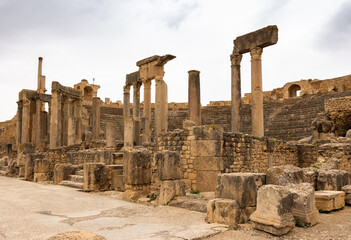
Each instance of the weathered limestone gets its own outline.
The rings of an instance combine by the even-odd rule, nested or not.
[[[68,176],[71,175],[74,173],[75,169],[71,164],[56,164],[54,168],[54,172],[53,179],[54,184],[58,184],[64,180],[66,180],[70,177]]]
[[[346,192],[345,193],[345,203],[349,205],[351,205],[351,185],[347,185],[347,186],[342,187],[342,191]]]
[[[124,179],[123,174],[123,165],[119,166],[117,166],[111,170],[111,189],[121,191],[125,191]]]
[[[156,82],[156,87],[155,118],[155,124],[156,136],[158,136],[162,133],[167,131],[168,127],[168,102],[167,89],[167,85],[163,79],[162,77],[157,77],[155,78]]]
[[[288,190],[293,194],[293,200],[292,213],[298,226],[312,226],[318,223],[319,217],[319,213],[316,207],[315,196],[315,192],[311,184],[307,183],[302,183],[300,184],[292,184],[287,186]]]
[[[240,65],[242,58],[242,54],[237,53],[233,53],[230,57],[231,57],[231,115],[232,119],[231,124],[231,131],[234,132],[241,132],[241,119],[240,115],[241,107],[241,82]]]
[[[278,28],[275,26],[269,26],[236,38],[234,41],[234,47],[232,55],[231,53],[232,71],[232,113],[231,128],[234,133],[240,131],[240,114],[239,116],[241,98],[240,63],[242,54],[250,52],[251,56],[251,78],[252,100],[251,110],[252,112],[252,134],[260,137],[264,136],[263,109],[262,75],[261,58],[263,48],[269,46],[276,44],[278,40]]]
[[[257,204],[257,208],[255,212],[250,216],[250,219],[256,229],[268,232],[275,235],[280,236],[287,233],[295,226],[295,222],[294,218],[292,214],[293,198],[293,194],[288,191],[285,186],[271,185],[265,185],[258,190]]]
[[[265,184],[266,180],[266,175],[259,173],[227,173],[225,174],[219,174],[217,178],[217,184],[215,192],[215,197],[220,198],[235,199],[238,203],[241,208],[251,207],[255,207],[257,203],[257,192],[259,188]]]
[[[240,223],[240,209],[239,205],[236,200],[216,198],[217,199],[210,200],[207,205],[207,212],[206,221],[210,223],[219,223],[229,225],[229,227],[234,227],[238,224]]]
[[[124,149],[131,148],[134,146],[134,137],[133,130],[134,124],[133,117],[131,116],[124,116]]]
[[[23,100],[22,117],[22,123],[21,142],[24,143],[28,143],[29,141],[29,123],[30,105],[30,101],[28,100]]]
[[[34,161],[32,159],[30,154],[26,154],[25,170],[24,177],[27,181],[33,181],[34,175],[33,177],[34,173]]]
[[[34,162],[34,182],[41,182],[50,180],[50,174],[49,176],[50,170],[50,162],[49,160],[41,159],[36,159]]]
[[[59,92],[57,91],[52,91],[51,109],[50,130],[50,148],[52,149],[61,146],[61,119],[62,121],[61,112],[61,104],[62,98]]]
[[[151,123],[151,80],[146,80],[143,82],[144,90],[144,101],[143,112],[143,116],[145,123],[144,129],[143,132],[143,142],[146,143],[150,142],[150,137],[151,131],[150,133]]]
[[[188,79],[188,103],[189,119],[194,122],[196,126],[200,126],[201,124],[201,108],[200,87],[200,72],[196,70],[191,70],[187,72],[189,76]]]
[[[332,169],[330,170],[319,170],[318,172],[317,185],[317,189],[318,191],[322,190],[326,190],[341,191],[342,187],[351,184],[351,175],[347,171],[341,170]]]
[[[40,57],[37,59],[39,60],[38,67],[38,75],[37,92],[39,93],[43,93],[41,94],[45,93],[46,89],[45,88],[45,76],[42,75],[42,65],[43,59],[44,58]]]
[[[124,86],[123,99],[123,115],[125,116],[129,116],[130,114],[130,86]]]
[[[107,172],[105,168],[105,164],[101,163],[85,163],[83,168],[84,172],[84,177],[83,190],[86,191],[108,190],[108,179]]]
[[[183,181],[181,180],[167,180],[165,181],[161,181],[160,192],[160,194],[158,198],[158,204],[165,205],[163,204],[167,204],[174,199],[175,196],[185,196],[185,185]]]
[[[112,147],[112,148],[116,146],[116,130],[115,123],[108,123],[106,126],[106,147]]]
[[[124,196],[127,199],[131,199],[135,200],[143,196],[146,196],[149,192],[150,185],[151,181],[151,172],[150,155],[147,149],[137,148],[136,149],[132,149],[124,151],[123,159],[124,173],[124,181],[126,190]]]
[[[251,106],[252,124],[252,134],[256,136],[263,137],[264,135],[263,101],[262,80],[262,76],[261,57],[263,49],[258,47],[250,51],[251,57],[251,84],[252,102]]]
[[[169,180],[175,180],[182,179],[183,175],[182,161],[180,156],[178,152],[172,151],[162,151],[156,153],[154,159],[155,171],[154,175],[159,179],[162,181]]]
[[[35,124],[35,143],[37,147],[39,147],[41,138],[41,123],[42,119],[41,118],[42,108],[42,104],[43,104],[41,100],[40,99],[36,99],[36,107]]]
[[[100,108],[101,102],[100,98],[93,98],[92,113],[92,125],[93,129],[92,130],[92,134],[93,140],[99,140],[100,136]]]
[[[75,137],[76,132],[76,128],[74,118],[73,101],[74,100],[69,98],[67,102],[66,101],[67,107],[67,142],[67,146],[73,145],[75,144],[76,136]]]
[[[341,191],[330,191],[324,190],[326,191],[316,191],[315,194],[316,206],[319,211],[328,211],[337,210],[343,208],[345,205],[345,192]]]
[[[134,127],[134,140],[136,144],[136,145],[140,145],[140,91],[141,83],[137,82],[134,82],[133,85],[133,109]]]
[[[289,184],[297,184],[302,183],[304,178],[304,174],[302,169],[291,165],[286,165],[284,166],[276,166],[271,168],[267,170],[266,180],[267,184],[272,184],[285,186]]]

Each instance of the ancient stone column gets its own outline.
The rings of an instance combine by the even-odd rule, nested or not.
[[[123,115],[125,116],[129,116],[130,114],[130,86],[124,86],[124,91],[123,96],[124,94],[123,107]]]
[[[61,134],[62,124],[61,119],[62,121],[61,114],[61,97],[59,92],[53,90],[52,94],[50,110],[51,114],[50,115],[50,148],[56,148],[60,146],[61,146]]]
[[[242,57],[242,54],[235,53],[231,55],[231,131],[234,132],[241,132],[241,119],[240,115],[241,109],[241,84],[240,65]]]
[[[28,100],[23,100],[22,120],[22,125],[21,142],[24,143],[28,143],[29,141],[29,129],[30,111],[30,101]]]
[[[21,144],[21,140],[22,124],[22,101],[18,101],[17,104],[18,104],[17,115],[16,132],[17,133],[16,136],[16,146],[18,149],[20,142]]]
[[[106,126],[106,147],[115,147],[116,145],[116,132],[115,123],[108,123]]]
[[[75,142],[76,144],[80,144],[82,141],[82,100],[77,100],[74,105],[74,109],[76,121],[76,131]]]
[[[195,70],[191,70],[189,71],[188,72],[188,102],[189,106],[188,107],[189,115],[189,119],[194,122],[196,126],[200,126],[201,124],[201,110],[200,89],[200,71]]]
[[[35,143],[37,147],[39,147],[41,136],[42,128],[41,130],[42,123],[41,125],[42,119],[41,121],[42,106],[43,104],[41,100],[40,99],[36,99],[36,107],[35,124]]]
[[[156,98],[155,117],[155,121],[156,137],[158,137],[162,132],[166,132],[168,127],[168,118],[167,120],[168,114],[168,102],[167,89],[167,85],[163,79],[163,78],[159,76],[155,78],[156,82]]]
[[[133,109],[134,127],[134,140],[136,144],[136,145],[140,145],[140,90],[141,84],[137,82],[134,82],[133,85]]]
[[[143,143],[148,142],[150,142],[151,122],[151,80],[147,80],[143,82],[144,90],[144,101],[143,112],[143,116],[145,120],[145,126],[143,134]]]
[[[95,140],[99,140],[100,134],[100,98],[93,98],[92,113],[92,139]]]
[[[125,117],[124,115],[124,148],[132,148],[134,145],[134,134],[133,136],[134,130],[133,132],[134,126],[134,121],[132,116],[130,116],[126,115]]]
[[[43,59],[44,58],[40,57],[37,59],[39,60],[38,65],[38,75],[37,90],[38,93],[41,93],[42,87],[42,63]]]
[[[264,128],[263,107],[263,103],[262,80],[262,74],[261,61],[261,57],[263,49],[258,47],[250,51],[251,57],[251,82],[252,102],[251,106],[252,116],[252,134],[255,136],[264,137]]]
[[[73,99],[68,99],[67,104],[68,104],[67,109],[68,116],[67,123],[67,146],[74,145],[75,143],[75,135],[76,131],[75,126],[75,122],[73,108]]]

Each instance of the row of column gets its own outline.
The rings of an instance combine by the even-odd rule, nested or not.
[[[252,126],[252,134],[260,137],[264,136],[264,127],[263,104],[262,79],[261,57],[263,49],[259,47],[255,48],[250,51],[251,59],[251,95],[252,99],[251,104]],[[242,54],[236,53],[231,54],[231,118],[232,116],[231,124],[231,128],[232,132],[241,132],[241,120],[240,116],[241,108],[241,84],[240,65],[242,57]]]

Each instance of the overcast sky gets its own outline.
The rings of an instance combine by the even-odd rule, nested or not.
[[[38,57],[43,57],[43,73],[46,77],[46,87],[50,95],[52,81],[58,81],[63,85],[72,87],[82,79],[87,79],[90,83],[94,77],[101,87],[97,95],[103,100],[108,97],[113,101],[122,100],[125,75],[138,69],[135,64],[139,60],[154,55],[172,54],[178,57],[165,65],[165,80],[168,85],[169,102],[187,102],[187,92],[188,70],[194,69],[200,71],[202,104],[206,105],[209,101],[230,100],[230,55],[233,48],[233,41],[236,37],[269,25],[277,25],[279,29],[279,39],[277,44],[264,49],[262,57],[263,81],[264,90],[282,87],[286,82],[297,81],[303,79],[326,79],[351,74],[351,0],[218,0],[40,0],[0,0],[0,74],[1,84],[0,121],[11,119],[16,114],[18,93],[22,89],[36,89]],[[250,54],[245,54],[242,61],[242,93],[250,92]]]

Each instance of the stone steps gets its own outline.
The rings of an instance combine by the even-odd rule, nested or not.
[[[83,183],[84,181],[84,177],[81,175],[70,175],[69,178],[69,180],[75,182],[79,183]]]
[[[66,186],[67,187],[71,187],[79,189],[83,189],[83,183],[73,181],[65,180],[63,181],[58,185]]]
[[[84,170],[79,170],[75,172],[77,173],[73,174],[79,176],[84,176]]]
[[[169,203],[168,206],[170,206],[187,209],[188,210],[200,212],[205,213],[207,212],[207,205],[208,201],[206,200],[195,199],[191,199],[186,197],[177,197],[177,198]]]

